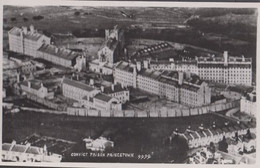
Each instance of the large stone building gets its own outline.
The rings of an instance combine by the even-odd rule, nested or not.
[[[21,28],[14,27],[8,32],[9,42],[9,50],[15,52],[23,54],[37,58],[40,58],[48,61],[54,64],[72,68],[76,69],[79,71],[86,70],[86,57],[80,54],[65,48],[59,48],[55,46],[50,44],[51,39],[48,37],[42,34],[37,32],[31,24],[29,31],[26,26]],[[26,68],[28,69],[28,65]]]
[[[174,71],[159,71],[147,69],[147,64],[144,64],[144,69],[139,61],[137,65],[130,63],[124,62],[120,62],[115,68],[114,79],[116,83],[120,83],[125,86],[129,86],[140,89],[153,94],[157,95],[161,97],[165,97],[169,100],[190,106],[199,106],[206,105],[211,103],[211,90],[206,82],[199,79],[199,77],[194,74]]]
[[[113,84],[109,87],[105,87],[101,86],[101,92],[105,93],[106,94],[119,100],[120,103],[125,103],[130,100],[130,93],[127,87],[126,87],[122,84]]]
[[[80,82],[78,81],[73,80],[66,78],[64,78],[62,84],[62,92],[64,96],[78,101],[80,102],[83,98],[84,96],[89,101],[91,97],[93,98],[99,91],[95,89],[95,88],[88,85]]]
[[[67,67],[73,67],[76,63],[76,58],[80,56],[79,54],[68,49],[63,48],[59,48],[53,45],[47,44],[43,44],[37,51],[37,57],[46,60],[55,64]]]
[[[149,67],[149,68],[157,70],[171,70],[182,71],[184,72],[189,71],[199,75],[201,79],[220,83],[233,84],[238,84],[250,86],[252,85],[252,58],[238,57],[228,56],[228,51],[224,51],[223,57],[208,56],[210,57],[198,57],[194,60],[182,60],[160,61],[146,61]]]
[[[21,90],[24,92],[37,96],[37,97],[50,99],[54,98],[54,91],[53,91],[43,84],[42,81],[34,80],[34,79],[32,80],[28,80],[21,82]]]
[[[121,29],[117,29],[119,28],[116,26],[111,30],[106,29],[105,32],[105,40],[98,52],[98,56],[99,62],[106,62],[110,64],[112,64],[118,61],[119,61],[119,56],[120,58],[122,51],[123,53],[123,48],[125,44],[124,33],[125,32]]]
[[[9,44],[9,50],[15,52],[31,56],[36,57],[37,57],[37,49],[41,47],[43,43],[44,44],[50,44],[50,38],[38,32],[33,28],[35,27],[31,25],[29,31],[27,27],[17,28],[19,27],[14,27],[8,32]]]
[[[119,101],[119,100],[115,98],[100,92],[102,92],[100,90],[78,81],[73,80],[66,78],[64,78],[62,82],[62,92],[64,96],[68,98],[73,99],[79,102],[81,106],[83,106],[89,109],[93,108],[102,111],[118,110],[122,110],[122,105]]]

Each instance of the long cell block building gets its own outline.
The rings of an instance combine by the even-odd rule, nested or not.
[[[236,84],[250,86],[252,85],[252,58],[245,58],[244,56],[240,57],[229,56],[227,51],[225,51],[222,57],[208,56],[210,57],[197,57],[193,60],[169,61],[157,61],[153,60],[149,61],[148,60],[149,68],[157,70],[173,70],[185,72],[188,71],[192,72],[198,75],[201,79],[220,83],[232,84]]]
[[[211,103],[211,90],[206,82],[200,80],[198,76],[194,74],[174,71],[158,71],[147,68],[147,64],[144,64],[144,68],[139,61],[136,65],[132,63],[124,62],[119,62],[115,68],[114,79],[116,83],[120,83],[126,86],[130,86],[134,88],[137,88],[142,90],[159,96],[164,97],[172,101],[194,107],[199,106],[206,105]]]

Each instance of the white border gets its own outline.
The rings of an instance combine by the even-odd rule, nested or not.
[[[260,29],[259,25],[260,21],[259,17],[260,11],[260,3],[229,3],[197,2],[156,2],[126,1],[81,1],[51,0],[0,0],[0,20],[0,26],[3,27],[3,5],[26,6],[54,6],[58,5],[69,6],[100,6],[123,7],[177,7],[201,7],[224,8],[258,8],[257,33],[257,43],[256,45],[257,51],[256,58],[259,54],[260,49],[259,42],[259,37]],[[31,163],[9,162],[1,162],[0,160],[0,165],[13,166],[33,166],[56,167],[109,167],[113,168],[118,167],[164,167],[171,167],[175,166],[180,167],[195,167],[198,165],[174,164],[158,164],[156,163],[150,164],[112,163],[86,163],[82,162],[78,163],[65,162],[59,163]],[[258,139],[257,144],[257,157],[255,165],[245,165],[248,167],[260,167],[259,155],[260,149],[260,144]],[[257,106],[260,110],[259,101],[259,88],[257,84]],[[260,61],[257,57],[256,73],[259,74],[259,68],[258,66]],[[2,89],[2,68],[0,68],[0,80],[1,78],[0,86]],[[199,165],[199,167],[203,167],[214,166],[219,167],[223,165]],[[229,167],[243,167],[243,165],[230,165]],[[3,37],[0,40],[0,45],[2,49]],[[256,83],[258,84],[260,81],[257,76]],[[0,59],[0,67],[2,67],[2,59]],[[259,132],[259,123],[257,125],[257,132]],[[257,116],[257,123],[258,123],[259,119],[259,113]],[[1,28],[0,32],[1,36],[3,32],[2,28]],[[2,57],[3,52],[1,48],[0,53]],[[0,130],[2,130],[2,124],[0,124]],[[0,117],[0,121],[2,121],[2,114]],[[2,105],[2,101],[0,101],[0,105]],[[2,140],[0,137],[0,144]]]

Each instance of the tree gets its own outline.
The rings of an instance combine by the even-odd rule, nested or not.
[[[16,19],[17,18],[13,17],[11,19],[12,22],[16,21]]]
[[[225,136],[224,136],[222,141],[219,142],[219,150],[227,153],[228,152],[227,148],[228,150],[228,145],[226,141]]]
[[[28,21],[28,18],[24,17],[26,18],[23,18],[23,21],[26,22]]]
[[[74,12],[75,17],[76,16],[79,16],[81,14],[79,13],[81,12],[78,11]]]

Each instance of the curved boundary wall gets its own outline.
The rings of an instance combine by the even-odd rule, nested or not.
[[[133,118],[155,118],[162,117],[160,118],[173,117],[179,117],[192,116],[210,113],[218,112],[231,109],[240,107],[240,100],[235,100],[231,102],[220,103],[218,104],[213,104],[205,106],[186,109],[173,109],[165,107],[159,108],[161,109],[147,110],[133,110],[111,111],[102,111],[94,109],[81,108],[71,107],[65,107],[57,104],[48,100],[43,99],[33,95],[27,95],[27,99],[28,98],[39,103],[51,108],[52,109],[41,109],[26,107],[21,108],[21,109],[31,111],[46,113],[61,114],[65,114],[74,116],[95,117],[110,117]]]
[[[214,104],[206,106],[187,109],[169,109],[165,107],[163,107],[159,110],[155,111],[144,111],[132,110],[112,111],[101,111],[94,109],[78,108],[68,107],[67,110],[67,114],[70,115],[76,116],[95,117],[116,117],[135,118],[133,117],[141,118],[145,118],[152,117],[156,118],[161,117],[163,118],[168,117],[176,117],[191,116],[204,114],[218,112],[231,109],[231,108],[235,108],[240,107],[240,100],[234,100],[236,101],[226,103]]]

